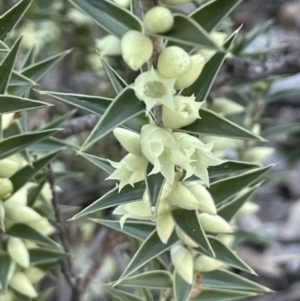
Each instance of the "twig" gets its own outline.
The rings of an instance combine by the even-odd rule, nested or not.
[[[69,237],[68,232],[62,219],[59,207],[59,202],[57,193],[55,189],[55,176],[52,168],[50,163],[45,170],[46,175],[49,183],[52,194],[52,204],[54,211],[59,238],[61,242],[63,248],[65,252],[70,253],[70,246],[68,238]],[[73,265],[72,261],[70,259],[66,259],[61,261],[61,270],[71,288],[71,296],[70,301],[80,301],[81,289],[80,279],[76,276]]]

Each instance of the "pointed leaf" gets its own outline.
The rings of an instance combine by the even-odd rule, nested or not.
[[[0,254],[0,282],[1,286],[4,291],[5,292],[7,288],[8,280],[8,276],[10,268],[12,261],[9,255],[4,253],[5,254]]]
[[[0,94],[4,94],[6,91],[8,84],[10,80],[13,69],[16,59],[20,44],[21,40],[21,38],[19,38],[15,43],[12,48],[11,50],[4,59],[1,65],[0,66]],[[1,109],[1,105],[0,103],[0,107]]]
[[[115,169],[109,162],[107,159],[104,159],[90,154],[79,152],[78,153],[78,154],[85,158],[92,163],[109,174],[111,174]]]
[[[34,45],[28,52],[25,58],[23,63],[22,64],[22,69],[24,69],[34,64],[36,53],[36,48]]]
[[[135,184],[135,187],[127,186],[122,189],[120,193],[118,193],[118,187],[113,189],[80,212],[73,217],[72,220],[97,212],[101,210],[122,204],[137,201],[142,199],[143,194],[145,190],[145,185],[142,181],[141,183]]]
[[[174,14],[174,23],[172,28],[167,33],[163,34],[150,34],[152,35],[161,37],[166,39],[172,41],[186,45],[197,46],[204,46],[215,49],[220,49],[220,47],[210,38],[208,33],[194,20],[185,15],[181,14]]]
[[[200,102],[205,101],[210,91],[214,81],[226,57],[228,52],[236,37],[238,31],[235,31],[228,39],[224,44],[223,47],[227,52],[217,52],[205,65],[200,75],[196,81],[189,87],[183,90],[181,94],[184,96],[189,96],[195,93],[196,100]]]
[[[267,166],[265,167],[258,168],[238,176],[231,177],[226,179],[215,182],[210,186],[209,190],[213,198],[216,205],[218,205],[225,201],[230,197],[241,190],[260,178],[264,174],[273,166]],[[230,189],[227,188],[230,187]]]
[[[133,221],[129,221],[127,220],[124,224],[122,228],[119,221],[114,220],[92,219],[91,220],[93,221],[100,224],[110,228],[128,235],[135,238],[144,240],[153,232],[155,228],[155,224],[149,222]]]
[[[117,73],[104,59],[101,59],[102,64],[105,71],[114,89],[117,94],[127,87],[127,85],[126,83]]]
[[[0,159],[2,159],[22,150],[32,144],[42,140],[51,135],[52,135],[58,131],[57,129],[53,129],[55,130],[37,131],[39,132],[21,134],[1,141],[0,144]]]
[[[27,206],[32,207],[33,207],[43,188],[46,182],[46,178],[44,177],[40,183],[35,187],[31,189],[27,196]]]
[[[212,247],[211,247],[209,242],[202,227],[200,222],[198,220],[196,213],[197,212],[193,210],[189,210],[180,209],[172,211],[172,215],[175,222],[177,226],[178,226],[184,231],[186,235],[199,245],[199,249],[201,249],[203,253],[208,254],[206,255],[214,256],[214,252]]]
[[[161,289],[172,288],[172,276],[169,272],[165,271],[147,271],[149,272],[142,273],[123,279],[118,285],[124,286],[135,287],[139,287],[155,289]]]
[[[268,93],[265,97],[264,95],[264,100],[267,104],[274,103],[274,102],[282,100],[295,95],[299,95],[300,93],[300,88],[296,88],[292,89],[289,89],[276,91],[271,93]]]
[[[29,7],[32,1],[33,0],[22,0],[13,6],[13,7],[0,17],[0,40],[4,41],[7,36],[18,23]]]
[[[220,136],[232,138],[237,139],[242,139],[246,140],[251,139],[259,140],[263,141],[264,139],[248,130],[235,123],[234,123],[227,119],[207,109],[200,109],[200,115],[201,119],[198,119],[193,123],[178,130],[194,134],[203,134],[215,136]]]
[[[249,280],[232,272],[225,270],[215,270],[210,272],[202,273],[201,284],[206,288],[214,288],[230,290],[238,290],[246,292],[266,293],[271,290],[259,284]]]
[[[251,293],[238,291],[226,290],[217,289],[213,288],[215,289],[204,289],[197,297],[192,300],[195,301],[229,301],[233,300],[244,299],[248,297],[253,297],[257,295],[256,293]]]
[[[119,282],[133,273],[141,267],[170,248],[174,243],[178,241],[177,235],[174,232],[168,241],[167,244],[163,244],[160,239],[155,229],[143,243],[133,257],[126,269],[123,273],[118,281]]]
[[[202,6],[191,14],[190,13],[190,17],[196,21],[200,25],[208,32],[212,31],[220,24],[223,19],[227,17],[236,6],[240,4],[242,0],[214,0],[216,1],[211,1],[206,4]]]
[[[99,25],[112,34],[120,38],[124,35],[127,31],[132,30],[142,31],[142,26],[141,21],[127,10],[113,3],[108,1],[88,0],[69,0],[74,4],[95,20]]]
[[[72,256],[70,254],[63,252],[55,250],[50,249],[38,248],[29,248],[28,251],[29,251],[30,259],[30,263],[36,265],[34,264],[38,264],[56,261]]]
[[[52,152],[57,151],[63,149],[68,149],[75,150],[75,151],[79,149],[79,146],[69,143],[71,142],[61,140],[54,137],[51,137],[47,138],[42,140],[42,141],[29,146],[28,149],[29,150],[35,152],[43,152],[43,153],[51,151]]]
[[[34,241],[39,243],[56,245],[56,242],[50,239],[49,237],[45,236],[35,229],[26,224],[17,223],[7,229],[6,234],[20,238]]]
[[[174,274],[174,293],[175,301],[186,301],[190,300],[190,296],[193,288],[193,285],[190,284],[183,280],[181,276],[175,271]]]
[[[110,105],[91,133],[83,144],[82,149],[88,148],[96,142],[102,138],[110,132],[115,128],[130,119],[140,114],[145,111],[145,104],[136,98],[134,90],[129,88],[124,90],[121,94],[119,94],[116,98]]]
[[[270,140],[275,138],[282,134],[287,134],[296,133],[300,131],[300,123],[295,123],[297,124],[290,124],[277,126],[269,128],[265,130],[261,133],[263,137]]]
[[[44,102],[29,99],[10,95],[0,95],[0,114],[4,114],[17,112],[36,109],[48,106],[50,106],[50,105]]]
[[[60,116],[55,118],[49,122],[41,126],[40,129],[43,130],[57,128],[61,126],[67,121],[75,114],[76,110],[77,109],[74,109]]]
[[[115,298],[120,301],[144,301],[144,300],[132,294],[125,292],[120,291],[113,288],[112,287],[104,286],[103,289]]]
[[[28,182],[40,171],[48,164],[54,160],[57,156],[59,152],[60,151],[57,151],[39,159],[33,162],[31,167],[28,165],[17,171],[10,179],[12,181],[14,189],[14,193],[16,192]]]
[[[22,74],[14,70],[13,69],[9,83],[9,86],[27,86],[31,85],[31,86],[35,85],[35,82],[28,78]]]

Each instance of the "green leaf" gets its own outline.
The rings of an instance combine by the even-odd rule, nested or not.
[[[18,23],[29,7],[32,1],[33,0],[23,0],[14,5],[13,7],[0,17],[0,40],[4,41],[5,40],[7,36]]]
[[[189,96],[195,94],[196,100],[200,102],[205,101],[210,91],[214,81],[226,57],[228,52],[236,37],[238,31],[235,31],[228,39],[224,44],[223,47],[227,52],[217,52],[205,65],[200,75],[196,81],[189,87],[183,90],[181,94],[184,96]]]
[[[193,288],[193,286],[182,279],[182,278],[175,270],[174,275],[174,293],[175,301],[186,301],[190,300],[190,296]]]
[[[198,220],[196,213],[197,212],[193,210],[189,210],[180,209],[172,211],[172,215],[175,222],[178,227],[184,231],[186,235],[199,245],[199,249],[201,249],[203,253],[204,253],[210,256],[214,256],[214,252],[201,225]]]
[[[213,31],[221,22],[225,18],[229,15],[236,6],[240,4],[242,0],[218,0],[214,1],[211,1],[206,4],[201,6],[201,7],[189,15],[193,19],[208,32]]]
[[[52,153],[37,160],[32,163],[32,167],[28,165],[17,171],[10,179],[12,181],[14,189],[14,193],[16,192],[28,182],[40,171],[48,164],[54,160],[57,156],[59,152],[60,151],[55,151],[57,152]]]
[[[222,217],[228,222],[232,221],[231,220],[239,210],[247,201],[254,193],[258,188],[260,186],[259,185],[252,187],[250,190],[238,197],[237,197],[220,209],[218,211],[218,215]]]
[[[255,273],[251,267],[250,267],[240,258],[230,249],[215,237],[209,236],[207,236],[211,246],[215,253],[215,258],[230,266],[249,273],[254,274],[256,274]],[[197,251],[201,253],[201,249],[197,248]]]
[[[87,149],[110,132],[115,128],[130,119],[140,114],[145,111],[145,104],[136,98],[134,90],[129,88],[124,90],[121,94],[117,95],[116,99],[111,103],[102,117],[92,131],[82,146],[83,150]]]
[[[75,113],[76,111],[76,109],[74,109],[60,116],[54,118],[49,122],[45,124],[40,127],[40,130],[45,130],[50,129],[57,128],[61,126],[67,121],[71,119]]]
[[[40,248],[29,248],[28,250],[30,257],[30,263],[34,265],[38,264],[42,264],[55,261],[66,258],[71,256],[70,254],[63,252],[50,249]]]
[[[102,64],[105,71],[114,89],[117,94],[127,87],[127,85],[126,83],[117,73],[104,59],[101,59]]]
[[[104,285],[103,289],[115,298],[120,301],[144,301],[144,300],[132,294],[123,292],[119,290],[117,290],[111,287],[105,286]]]
[[[109,162],[107,159],[104,159],[90,154],[79,152],[78,153],[78,154],[85,158],[90,162],[94,164],[96,166],[103,170],[109,174],[111,174],[115,169]]]
[[[70,0],[70,2],[74,4],[91,17],[102,27],[107,31],[112,34],[120,38],[128,31],[133,30],[142,31],[142,26],[141,21],[127,10],[123,8],[108,1],[88,0]]]
[[[268,93],[265,97],[264,95],[264,101],[268,104],[273,103],[277,101],[283,100],[289,97],[300,94],[300,88],[296,88],[292,89],[280,90],[272,93]]]
[[[11,50],[4,59],[1,65],[0,66],[0,94],[4,94],[6,91],[8,84],[10,80],[13,69],[16,59],[20,44],[21,40],[21,38],[19,38],[15,43],[12,48]],[[0,103],[0,107],[1,109],[1,105]]]
[[[32,207],[33,207],[36,201],[40,194],[43,187],[46,182],[46,178],[44,177],[40,183],[35,187],[31,189],[27,196],[27,206]]]
[[[9,86],[32,86],[36,84],[36,83],[22,74],[14,70],[13,69],[9,83]]]
[[[135,221],[129,221],[127,220],[124,224],[122,228],[121,229],[120,222],[115,220],[92,219],[91,220],[93,221],[100,224],[125,234],[138,239],[144,240],[153,232],[155,228],[155,224],[149,222]]]
[[[26,55],[24,60],[22,64],[22,69],[24,69],[30,66],[31,65],[33,65],[35,61],[36,51],[36,46],[33,46],[27,53],[27,55]]]
[[[161,289],[172,288],[172,276],[169,272],[165,271],[147,271],[147,272],[136,275],[123,279],[121,283],[117,284],[123,286],[135,287],[139,287],[155,289]]]
[[[300,131],[300,123],[294,123],[296,124],[291,124],[276,126],[271,128],[265,129],[267,130],[262,131],[261,135],[265,138],[269,140],[273,139],[277,137],[282,134],[289,134],[296,133]]]
[[[263,293],[270,292],[270,289],[259,284],[249,280],[234,273],[226,270],[214,270],[214,271],[202,273],[201,283],[204,287],[204,289],[208,288],[215,288],[229,290],[238,290],[246,292],[250,292]]]
[[[242,139],[247,140],[252,139],[264,141],[264,139],[248,130],[235,123],[234,123],[227,119],[207,109],[200,109],[200,115],[201,119],[198,119],[193,123],[178,130],[194,134],[203,134],[215,136],[220,136],[232,138],[237,139]]]
[[[11,288],[11,289],[18,301],[32,301],[32,298],[28,297],[28,296],[23,294],[16,290]]]
[[[239,161],[226,161],[225,163],[215,166],[211,166],[208,168],[209,174],[211,178],[218,177],[226,176],[240,172],[243,172],[251,170],[259,167],[259,165],[251,163]]]
[[[0,114],[4,114],[17,112],[36,109],[48,106],[50,106],[50,105],[44,102],[29,99],[10,95],[0,95]]]
[[[79,146],[72,144],[69,142],[58,139],[54,137],[50,137],[45,139],[44,139],[40,142],[34,144],[28,147],[28,150],[30,150],[34,152],[43,152],[43,153],[51,151],[52,152],[57,151],[63,149],[68,149],[75,150],[75,151],[79,149]]]
[[[174,14],[174,22],[173,26],[170,31],[164,34],[150,34],[152,35],[161,37],[168,40],[187,45],[196,46],[204,46],[210,48],[217,49],[221,48],[212,40],[207,32],[194,20],[185,15],[181,14]]]
[[[80,212],[73,217],[72,220],[97,212],[101,210],[122,204],[141,200],[145,189],[145,183],[141,182],[132,187],[128,185],[122,189],[120,193],[118,191],[118,187],[113,189]]]
[[[6,158],[7,157],[26,148],[27,147],[32,144],[42,140],[52,135],[58,131],[57,129],[52,129],[54,130],[39,131],[31,133],[19,134],[21,135],[14,136],[1,141],[0,144],[0,159]]]
[[[9,255],[4,253],[5,254],[0,254],[0,283],[3,290],[5,292],[7,288],[8,282],[8,276],[10,268],[12,261]]]
[[[178,241],[177,234],[173,233],[166,244],[162,243],[155,229],[149,236],[142,244],[135,254],[134,256],[121,276],[117,283],[121,282],[127,277],[144,265],[170,248],[174,243]]]
[[[50,239],[49,237],[45,236],[35,229],[26,224],[17,223],[7,229],[6,234],[9,235],[24,239],[30,240],[41,243],[46,244],[56,245],[56,242]]]
[[[249,185],[256,181],[272,167],[272,165],[264,167],[258,168],[238,176],[231,177],[226,179],[215,182],[210,186],[209,190],[213,198],[216,205],[218,205],[225,201],[236,193],[240,191]]]
[[[238,291],[226,290],[217,289],[213,288],[215,289],[204,289],[197,297],[192,300],[195,301],[229,301],[233,300],[244,299],[248,297],[253,297],[257,295],[256,293],[251,293]]]

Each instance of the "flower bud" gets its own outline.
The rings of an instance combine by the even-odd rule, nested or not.
[[[178,5],[186,3],[192,1],[190,0],[161,0],[162,3],[172,5]]]
[[[194,270],[201,273],[205,272],[209,272],[219,268],[223,266],[224,264],[218,260],[214,258],[211,258],[205,255],[199,255],[194,261]]]
[[[190,238],[180,227],[176,226],[175,229],[176,233],[178,237],[185,245],[196,248],[197,247],[199,247],[199,245]]]
[[[100,55],[105,56],[117,56],[121,55],[121,42],[119,39],[112,35],[108,35],[100,39],[97,39],[95,43],[96,48],[99,49]]]
[[[230,247],[231,247],[235,240],[235,239],[234,235],[230,234],[221,234],[219,235],[218,236],[218,240],[222,242],[225,246]]]
[[[32,284],[38,283],[45,275],[45,272],[38,268],[32,266],[30,267],[24,271],[24,273],[25,275]]]
[[[3,201],[0,200],[0,229],[2,229],[5,233],[5,227],[4,223],[5,215],[5,210]]]
[[[240,113],[244,111],[244,107],[226,98],[215,98],[212,104],[207,104],[208,109],[209,109],[221,115],[227,115]]]
[[[5,295],[0,295],[2,299],[0,300],[3,301],[13,301],[17,300],[15,296],[12,291],[9,290],[5,292]],[[0,286],[0,293],[2,293],[1,290],[1,283]]]
[[[150,32],[155,33],[165,33],[169,31],[172,27],[174,22],[174,19],[172,13],[168,8],[161,6],[155,6],[145,13],[144,20],[143,20],[145,28]]]
[[[41,218],[41,215],[38,213],[33,209],[29,207],[9,202],[5,202],[4,205],[5,210],[6,218],[14,222],[19,223],[25,223],[36,220]]]
[[[258,204],[248,201],[242,206],[235,216],[236,219],[240,219],[246,215],[251,214],[253,214],[260,210],[260,206]]]
[[[19,166],[18,162],[17,162],[9,157],[2,160],[0,160],[0,178],[9,178],[18,170]]]
[[[130,6],[130,0],[114,0],[112,1],[122,7],[127,8],[131,7]]]
[[[172,234],[175,226],[175,224],[171,213],[170,212],[163,215],[158,216],[155,221],[156,221],[156,227],[158,235],[161,241],[165,244],[169,241],[168,240]]]
[[[14,203],[18,205],[26,206],[27,204],[27,200],[28,190],[33,187],[37,187],[35,183],[28,182],[20,189],[16,192],[10,197],[6,200],[6,203]]]
[[[187,249],[183,246],[179,244],[176,244],[171,246],[171,251],[170,249],[171,256],[171,260],[175,268],[177,273],[188,283],[192,284],[193,282],[193,258],[189,250]]]
[[[2,200],[8,198],[13,192],[13,185],[11,181],[7,178],[0,178],[0,200]]]
[[[203,102],[196,102],[194,96],[186,97],[178,95],[174,97],[174,110],[167,107],[163,106],[162,117],[163,124],[167,127],[174,129],[183,127],[192,123],[199,117],[199,110]]]
[[[27,249],[24,243],[21,239],[14,237],[9,237],[7,244],[7,250],[11,258],[21,266],[25,268],[29,267],[30,262],[29,258],[29,254]]]
[[[246,151],[245,156],[244,154],[245,161],[252,162],[262,162],[269,157],[275,152],[274,148],[270,147],[253,147]]]
[[[75,8],[70,8],[69,10],[68,8],[67,19],[69,20],[73,23],[78,26],[84,27],[93,24],[91,18],[90,18],[79,10]]]
[[[116,128],[113,132],[115,137],[126,150],[130,153],[136,156],[142,156],[142,153],[140,143],[140,135],[129,130],[121,128]]]
[[[37,297],[37,293],[35,290],[35,289],[29,280],[25,275],[25,274],[19,271],[16,271],[9,282],[9,286],[11,287],[15,290],[23,294],[32,298],[33,298]]]
[[[206,231],[216,233],[232,233],[233,231],[232,227],[221,217],[217,215],[211,215],[206,213],[202,213],[200,214],[199,215],[199,220],[205,232]]]
[[[191,69],[192,63],[191,59],[189,55],[186,51],[181,48],[177,46],[172,46],[165,48],[160,54],[158,60],[157,67],[159,72],[163,77],[168,78],[177,78],[182,76],[188,72]]]
[[[190,86],[194,83],[201,73],[205,64],[205,59],[202,55],[198,54],[191,56],[191,69],[186,73],[182,76],[178,78],[177,79],[175,83],[175,87],[177,90],[186,88]]]
[[[46,236],[48,236],[52,234],[56,231],[55,229],[47,219],[43,217],[41,218],[27,222],[28,225],[36,230],[42,234]]]
[[[6,129],[7,128],[13,123],[14,117],[14,113],[8,113],[10,114],[6,114],[2,115],[2,129]]]
[[[121,42],[121,48],[122,56],[127,65],[132,69],[136,71],[145,63],[150,59],[153,51],[153,45],[151,39],[141,33],[133,30],[128,32],[122,37]]]

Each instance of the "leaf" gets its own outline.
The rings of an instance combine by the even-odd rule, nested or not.
[[[300,90],[299,88],[296,88],[292,89],[280,90],[272,93],[268,93],[265,97],[264,95],[264,100],[266,103],[267,104],[273,103],[277,101],[283,100],[289,97],[300,94]]]
[[[42,264],[55,261],[66,258],[71,256],[70,254],[63,252],[50,249],[40,248],[29,248],[28,250],[30,257],[30,263],[34,265],[38,264]]]
[[[246,292],[250,292],[263,293],[270,292],[270,289],[236,274],[227,270],[214,270],[214,271],[202,273],[201,284],[203,285],[204,289],[208,288],[215,288],[229,290],[238,290]]]
[[[267,130],[262,131],[261,135],[267,139],[270,140],[275,138],[282,134],[289,134],[296,133],[300,131],[300,123],[294,123],[296,124],[291,124],[276,126],[271,128],[265,129]]]
[[[44,102],[29,99],[10,95],[0,95],[0,114],[4,114],[17,112],[36,109],[48,106],[50,106],[50,105]]]
[[[106,73],[114,89],[117,94],[127,87],[127,85],[126,83],[117,73],[105,60],[101,58],[101,62]]]
[[[127,186],[122,189],[120,193],[118,193],[118,187],[117,187],[110,191],[77,214],[70,220],[72,220],[97,212],[101,210],[122,204],[137,201],[142,199],[143,194],[145,190],[145,185],[142,181],[138,184],[135,184],[135,187]]]
[[[240,191],[257,180],[270,169],[272,165],[264,167],[258,168],[238,176],[231,177],[226,179],[215,182],[210,186],[209,191],[213,198],[216,205],[218,205],[225,201],[236,193]]]
[[[114,220],[92,219],[91,220],[97,223],[118,231],[135,238],[144,240],[153,232],[155,228],[155,224],[149,222],[135,221],[129,221],[127,220],[124,224],[122,228],[119,221]]]
[[[174,274],[174,293],[175,301],[186,301],[190,300],[190,296],[193,288],[193,285],[190,284],[183,280],[181,276],[175,271]]]
[[[92,131],[82,146],[83,150],[87,149],[110,132],[115,128],[130,119],[140,114],[145,111],[145,104],[136,98],[134,90],[129,88],[124,90],[121,94],[117,95],[116,99],[111,103],[102,117]]]
[[[31,85],[31,86],[35,85],[35,82],[28,78],[22,74],[14,70],[13,69],[9,83],[9,86],[26,86]]]
[[[75,109],[55,118],[49,122],[41,126],[40,129],[43,130],[55,128],[57,128],[61,126],[67,121],[71,119],[75,113],[76,111],[76,109]]]
[[[43,188],[46,182],[46,178],[44,177],[40,183],[35,187],[31,189],[27,196],[27,206],[32,207],[33,207]]]
[[[234,123],[227,119],[207,109],[200,109],[200,115],[201,119],[198,119],[193,123],[178,130],[194,134],[203,134],[215,136],[220,136],[232,138],[237,139],[242,139],[247,140],[252,139],[264,141],[263,138],[240,126],[238,124]]]
[[[51,130],[41,131],[37,131],[32,133],[28,133],[22,134],[5,139],[0,142],[0,159],[6,158],[7,157],[26,148],[27,147],[32,144],[42,140],[52,135],[58,131],[57,129],[53,129]]]
[[[27,55],[26,55],[24,60],[22,64],[22,69],[24,69],[34,64],[36,53],[36,46],[33,46],[27,53]]]
[[[5,292],[7,288],[8,282],[8,278],[10,267],[10,266],[12,263],[12,261],[9,255],[5,253],[1,254],[0,255],[0,283],[3,290]]]
[[[177,234],[173,233],[166,244],[162,243],[155,229],[149,236],[142,244],[135,254],[134,256],[121,276],[117,283],[121,282],[127,277],[144,265],[170,248],[174,243],[178,241]]]
[[[213,31],[221,22],[225,18],[229,15],[236,6],[240,4],[242,0],[218,0],[214,1],[211,1],[204,5],[203,5],[198,9],[192,13],[188,16],[193,19],[208,32]]]
[[[214,81],[226,57],[228,52],[236,37],[238,31],[235,31],[228,39],[224,44],[223,47],[227,52],[218,52],[214,55],[212,57],[205,65],[200,75],[196,81],[189,87],[183,90],[181,94],[183,96],[189,96],[195,94],[196,100],[200,102],[205,101],[210,91]]]
[[[111,287],[105,286],[104,285],[103,289],[115,298],[120,301],[144,301],[144,300],[132,294],[126,292],[126,293],[119,290],[117,290]]]
[[[18,23],[29,7],[32,1],[33,0],[23,0],[14,5],[13,7],[0,17],[0,40],[4,41],[5,40],[7,36]]]
[[[213,288],[215,289],[204,289],[197,297],[192,300],[195,301],[228,301],[242,299],[249,297],[253,297],[257,295],[256,293],[251,293],[238,291],[226,290],[217,289]]]
[[[210,256],[214,256],[214,252],[209,242],[203,229],[202,228],[201,223],[199,223],[196,213],[197,212],[193,210],[189,210],[180,209],[176,210],[173,210],[172,213],[173,218],[177,226],[184,231],[186,235],[199,245],[199,249],[201,249],[203,253],[204,253]]]
[[[17,171],[10,179],[13,184],[14,189],[14,193],[16,192],[28,182],[40,171],[48,164],[54,160],[57,156],[59,152],[60,151],[55,151],[57,152],[52,153],[37,160],[32,163],[32,167],[28,165]]]
[[[51,151],[52,152],[57,151],[63,149],[68,149],[75,150],[75,151],[79,149],[79,146],[72,144],[69,142],[65,140],[66,141],[63,141],[54,137],[51,137],[44,139],[40,142],[34,144],[28,147],[28,150],[30,150],[34,152],[47,152]]]
[[[253,187],[250,190],[238,197],[237,197],[223,207],[218,210],[218,215],[222,217],[229,223],[234,216],[239,210],[247,201],[254,193],[258,188],[259,187],[258,185]]]
[[[142,25],[140,20],[128,11],[125,9],[108,1],[88,0],[70,0],[70,2],[79,7],[83,11],[91,17],[102,27],[107,31],[112,34],[120,38],[128,31],[133,30],[142,31]]]
[[[165,178],[164,177],[161,173],[149,175],[153,168],[153,165],[150,163],[148,163],[146,171],[146,175],[145,179],[147,190],[148,195],[151,207],[157,209],[160,196],[165,182]]]
[[[217,49],[221,48],[212,40],[207,32],[194,20],[182,14],[174,14],[174,23],[172,28],[167,33],[161,34],[155,34],[151,33],[151,35],[161,37],[168,40],[187,45],[196,46],[204,46],[210,48]]]
[[[17,223],[12,226],[6,230],[6,234],[9,235],[24,239],[30,240],[41,243],[45,244],[49,244],[56,245],[56,242],[45,236],[35,229],[31,227],[26,224]]]
[[[10,80],[13,69],[16,59],[20,44],[21,40],[21,38],[19,38],[15,43],[12,48],[11,50],[4,59],[1,65],[0,66],[0,94],[4,94],[6,91],[8,84]],[[1,105],[0,103],[0,107],[1,109]]]
[[[251,163],[239,161],[226,161],[225,163],[215,166],[211,166],[208,168],[209,174],[211,178],[224,176],[226,175],[227,176],[235,173],[248,171],[259,167],[259,165]]]
[[[103,170],[109,174],[111,174],[115,169],[109,162],[107,159],[104,159],[90,154],[79,152],[77,153],[80,155],[96,166]]]
[[[139,287],[155,289],[161,289],[172,288],[172,276],[169,272],[165,271],[149,271],[123,279],[121,283],[117,284],[123,286],[135,287]]]

